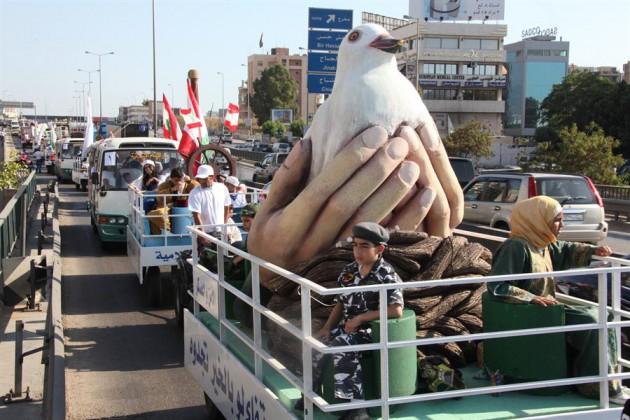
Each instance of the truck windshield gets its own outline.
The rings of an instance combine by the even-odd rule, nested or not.
[[[143,162],[147,160],[152,160],[155,164],[157,175],[161,181],[165,180],[169,175],[171,170],[176,167],[183,167],[183,159],[176,150],[160,150],[141,149],[137,150],[119,150],[104,152],[101,170],[102,187],[108,190],[126,190],[129,184],[135,181],[141,177],[143,173]]]
[[[70,143],[63,146],[62,155],[63,159],[72,159],[77,156],[82,149],[82,144],[78,143]]]

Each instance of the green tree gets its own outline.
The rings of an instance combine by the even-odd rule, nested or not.
[[[285,125],[278,121],[274,121],[268,120],[262,124],[261,128],[264,134],[267,134],[273,137],[280,138],[285,132]]]
[[[453,156],[476,159],[483,158],[489,158],[493,156],[491,149],[492,142],[492,138],[486,127],[475,120],[471,120],[463,126],[453,131],[444,141],[444,145],[449,156]]]
[[[551,92],[542,102],[540,107],[541,115],[541,121],[557,133],[564,127],[570,127],[575,124],[578,130],[586,131],[593,121],[608,135],[620,140],[620,150],[625,156],[630,158],[630,87],[625,82],[617,83],[589,72],[578,71],[568,74],[560,84],[555,85]],[[546,141],[536,136],[537,141]]]
[[[618,140],[605,134],[602,128],[591,122],[584,131],[580,131],[576,124],[560,130],[558,143],[554,145],[550,142],[539,142],[537,148],[528,162],[522,162],[526,170],[540,170],[558,173],[565,173],[588,176],[597,183],[614,184],[619,184],[620,180],[614,170],[623,163],[623,157],[613,152],[620,145]]]
[[[263,71],[260,78],[255,80],[253,84],[254,93],[251,97],[251,108],[255,115],[260,125],[271,119],[271,110],[275,108],[288,108],[293,109],[295,114],[297,107],[296,99],[297,95],[297,84],[291,77],[287,69],[280,65],[275,65],[268,68]]]
[[[304,136],[304,132],[305,126],[306,124],[304,120],[300,119],[293,121],[290,125],[290,131],[292,132],[293,136],[302,137]]]
[[[0,190],[10,189],[14,189],[18,188],[21,180],[21,176],[27,169],[23,164],[13,161],[8,161],[0,166]]]

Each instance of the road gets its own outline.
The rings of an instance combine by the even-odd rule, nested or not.
[[[145,304],[144,295],[130,266],[124,245],[104,250],[91,228],[88,214],[85,208],[86,194],[75,191],[72,185],[60,185],[60,218],[62,241],[63,285],[63,307],[66,342],[66,387],[67,415],[68,419],[103,418],[129,416],[135,419],[200,419],[207,418],[202,392],[183,366],[184,349],[182,332],[176,327],[172,310],[149,309]]]

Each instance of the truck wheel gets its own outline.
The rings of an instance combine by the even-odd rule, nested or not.
[[[171,270],[172,287],[174,298],[174,304],[175,320],[178,327],[183,329],[184,315],[183,310],[188,307],[188,297],[183,276],[186,274],[175,265]]]
[[[161,275],[159,267],[152,266],[145,269],[143,287],[144,285],[148,306],[153,308],[160,306],[160,279]]]
[[[215,405],[209,397],[204,393],[206,407],[208,412],[209,419],[216,420],[224,420],[225,418],[218,408]]]

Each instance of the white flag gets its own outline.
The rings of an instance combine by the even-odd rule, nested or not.
[[[93,142],[94,136],[94,128],[92,114],[91,98],[88,95],[86,103],[86,125],[84,134],[84,138],[82,150],[82,158],[85,158],[87,155],[87,151],[90,146]]]

